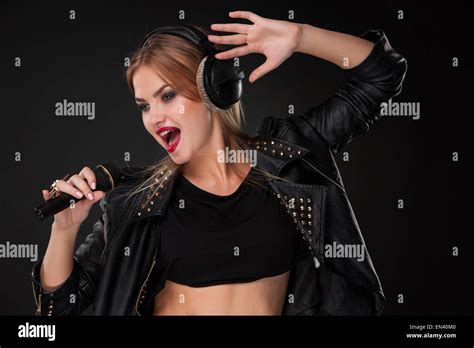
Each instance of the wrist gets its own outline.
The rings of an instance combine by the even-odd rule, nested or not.
[[[52,228],[52,234],[59,236],[60,236],[64,239],[74,238],[75,239],[80,228],[80,224],[78,225],[71,225],[70,227],[66,228],[61,228],[56,225],[53,221]]]
[[[304,53],[304,38],[307,31],[307,24],[301,23],[295,23],[298,30],[297,31],[296,48],[295,46],[294,52],[297,52]]]

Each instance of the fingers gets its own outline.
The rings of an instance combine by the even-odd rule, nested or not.
[[[56,188],[58,192],[63,192],[76,197],[79,198],[86,196],[88,200],[94,203],[96,200],[100,200],[104,196],[104,192],[100,191],[96,191],[96,195],[91,191],[96,189],[96,178],[94,173],[90,167],[84,167],[79,174],[73,175],[67,182],[63,180],[58,180],[56,184]],[[52,198],[48,190],[42,190],[42,194],[45,201],[46,201]]]
[[[229,16],[233,18],[244,18],[249,20],[255,23],[256,22],[261,18],[261,17],[249,11],[231,11],[233,12],[229,12]]]
[[[73,175],[66,183],[63,179],[56,182],[56,188],[58,192],[63,192],[81,199],[85,195],[87,195],[92,192],[89,187],[84,178],[76,174],[77,175]],[[88,200],[93,200],[94,196],[87,197],[90,199]]]
[[[92,169],[91,168],[86,166],[80,171],[79,175],[84,177],[88,183],[91,189],[94,190],[96,189],[96,178],[94,173]]]
[[[45,201],[49,200],[51,197],[51,195],[50,195],[48,190],[42,190],[42,194]]]
[[[89,201],[91,205],[99,201],[104,197],[105,197],[105,192],[100,190],[99,190],[92,192],[93,196],[93,200]],[[45,202],[51,199],[51,195],[50,195],[48,190],[42,190],[41,193],[42,191],[43,198]],[[86,202],[88,202],[87,200]]]
[[[71,184],[81,191],[82,194],[86,196],[89,200],[93,200],[95,198],[94,197],[91,190],[89,185],[83,176],[76,174],[71,177],[68,181],[69,184]],[[76,191],[75,193],[76,197],[81,198],[77,193]]]
[[[235,35],[220,36],[212,35],[208,35],[208,37],[209,41],[222,44],[229,44],[238,45],[245,44],[247,40],[247,35],[237,34]]]
[[[105,195],[105,192],[100,190],[99,190],[92,192],[92,193],[94,197],[92,201],[91,200],[91,204],[93,204],[98,201],[102,199]]]
[[[211,25],[211,29],[215,31],[232,32],[243,34],[248,34],[248,31],[250,27],[251,26],[247,24],[233,23],[230,24],[228,23],[224,24],[213,24]]]
[[[222,52],[221,52],[215,55],[216,58],[221,59],[228,59],[241,56],[244,56],[250,53],[251,53],[249,49],[248,45],[244,45]]]
[[[269,72],[275,69],[276,67],[274,63],[267,59],[263,64],[253,71],[249,77],[249,81],[252,83]]]

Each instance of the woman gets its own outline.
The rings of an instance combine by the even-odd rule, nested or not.
[[[57,191],[91,197],[77,202],[76,207],[56,214],[46,255],[34,266],[32,277],[39,315],[79,314],[93,303],[93,313],[99,315],[227,314],[298,315],[381,314],[385,298],[342,183],[333,155],[357,135],[364,133],[378,119],[380,104],[400,93],[407,66],[406,60],[393,49],[382,31],[370,31],[358,37],[301,24],[264,18],[248,11],[234,11],[229,16],[249,19],[253,24],[213,24],[211,29],[236,33],[228,36],[209,35],[208,40],[216,44],[232,44],[240,46],[214,56],[223,61],[251,53],[262,53],[268,59],[248,77],[252,83],[279,66],[295,52],[310,54],[338,65],[347,73],[348,80],[331,98],[299,115],[284,118],[266,117],[256,137],[249,137],[241,132],[241,101],[221,108],[210,99],[199,76],[203,54],[189,40],[161,33],[150,35],[135,53],[127,73],[127,80],[141,111],[145,128],[169,154],[157,164],[147,168],[123,168],[121,184],[106,194],[95,190],[93,171],[87,167],[67,181],[57,182]],[[100,200],[104,213],[84,243],[73,253],[76,236],[92,205]],[[231,150],[256,155],[256,162],[231,160],[221,154]],[[364,255],[343,254],[351,247],[360,247]],[[43,190],[44,200],[51,198],[47,190]]]

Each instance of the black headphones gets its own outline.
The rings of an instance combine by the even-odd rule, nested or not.
[[[209,108],[218,111],[224,111],[228,109],[235,103],[240,100],[242,92],[242,81],[245,76],[244,72],[238,67],[234,66],[233,59],[229,59],[223,60],[215,58],[215,54],[223,51],[217,49],[214,44],[210,42],[202,31],[190,24],[186,23],[174,26],[166,26],[160,27],[147,34],[142,43],[142,47],[145,47],[151,37],[157,34],[168,34],[177,36],[185,39],[195,44],[204,55],[199,65],[196,76],[198,90],[202,100],[207,104]]]

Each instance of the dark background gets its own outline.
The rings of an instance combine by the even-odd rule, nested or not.
[[[234,10],[247,10],[268,18],[287,20],[288,10],[295,10],[294,21],[357,35],[369,29],[383,29],[393,47],[408,60],[408,69],[402,92],[392,101],[421,103],[421,118],[415,121],[410,117],[383,117],[368,134],[356,139],[343,150],[349,153],[350,161],[344,162],[340,153],[337,160],[351,202],[387,298],[384,314],[472,314],[474,309],[473,262],[473,229],[468,223],[472,208],[467,170],[469,166],[472,144],[468,120],[472,117],[471,98],[473,70],[470,51],[472,44],[472,21],[466,6],[458,2],[427,6],[415,1],[358,1],[308,2],[205,1],[93,2],[89,4],[77,1],[46,4],[7,1],[0,4],[1,133],[0,160],[3,191],[0,200],[1,222],[0,243],[38,243],[39,257],[45,253],[52,219],[40,224],[34,217],[33,208],[43,202],[40,190],[67,173],[76,173],[85,165],[91,166],[111,160],[123,161],[125,152],[131,154],[130,166],[151,164],[164,155],[164,151],[143,128],[140,115],[124,79],[124,57],[129,57],[146,33],[157,26],[179,23],[178,10],[186,11],[186,21],[208,27],[213,23],[248,21],[229,18],[227,12]],[[257,130],[263,117],[271,115],[286,116],[289,104],[295,105],[295,114],[321,102],[343,83],[343,74],[336,66],[312,56],[297,53],[278,68],[251,85],[248,81],[251,71],[264,62],[264,56],[254,54],[240,58],[245,74],[243,103],[249,134]],[[0,315],[34,314],[35,307],[30,278],[32,263],[29,259],[0,259]],[[55,104],[63,100],[96,102],[96,118],[55,116]],[[82,241],[100,215],[97,204],[82,227],[78,242]],[[22,57],[21,69],[14,66],[15,57]],[[459,57],[459,67],[452,68],[452,57]],[[459,162],[452,162],[452,152],[459,152]],[[404,209],[397,209],[397,199],[404,199]],[[69,20],[70,9],[76,10],[76,20]],[[404,10],[404,20],[397,19],[397,10]],[[397,303],[397,294],[404,294],[404,304]],[[459,247],[459,257],[452,256],[453,246]],[[21,152],[21,161],[15,161],[15,152]]]

